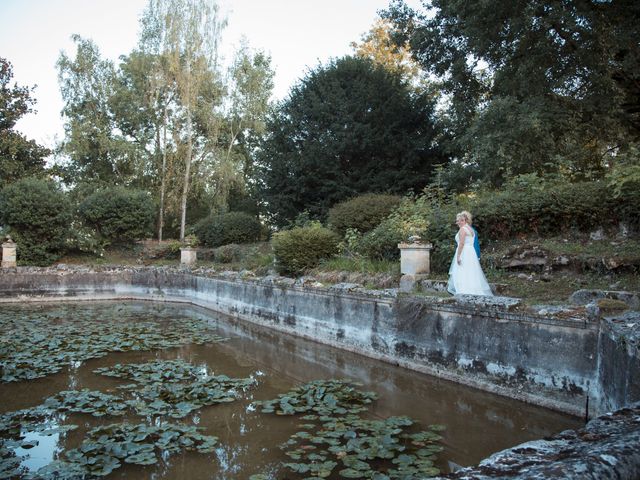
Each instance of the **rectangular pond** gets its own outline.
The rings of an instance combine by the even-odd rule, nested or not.
[[[461,466],[472,465],[496,451],[582,425],[579,419],[484,392],[270,330],[195,307],[183,305],[140,302],[0,305],[0,478],[76,478],[80,475],[144,479],[201,479],[416,478]]]

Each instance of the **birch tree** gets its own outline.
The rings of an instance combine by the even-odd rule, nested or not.
[[[192,166],[196,147],[210,148],[215,143],[209,139],[196,139],[198,134],[215,135],[216,116],[215,107],[221,100],[221,90],[214,86],[221,81],[218,69],[218,51],[221,32],[225,24],[215,0],[150,0],[146,14],[146,29],[143,21],[143,40],[158,51],[163,63],[165,87],[167,78],[174,82],[177,106],[175,112],[180,119],[182,134],[179,140],[184,143],[184,163],[180,210],[180,239],[184,240],[186,223],[187,200],[191,183]],[[166,142],[167,111],[163,114],[164,136]],[[200,151],[198,155],[201,159],[212,152]],[[165,187],[163,182],[160,195],[163,196]],[[165,173],[166,164],[162,165]],[[166,163],[166,152],[163,157]]]

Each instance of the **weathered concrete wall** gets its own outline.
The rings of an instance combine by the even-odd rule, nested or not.
[[[596,372],[598,331],[596,324],[574,319],[557,319],[511,313],[502,309],[480,304],[433,304],[427,299],[406,298],[398,300],[395,354],[399,357],[406,357],[446,371],[461,372],[477,381],[491,383],[498,393],[501,386],[511,390],[514,397],[552,407],[568,402],[563,408],[576,414],[584,414],[588,395],[592,413],[599,411],[601,401]],[[547,401],[541,400],[539,396],[545,397]]]
[[[121,268],[99,272],[82,269],[43,270],[22,268],[5,272],[0,277],[0,301],[19,301],[23,299],[82,299],[133,298],[194,303],[286,332],[395,363],[444,378],[540,405],[583,416],[588,394],[590,398],[591,415],[603,412],[603,406],[616,405],[616,401],[605,400],[600,394],[597,363],[598,328],[596,324],[571,319],[559,320],[513,313],[501,304],[452,302],[448,299],[380,296],[339,292],[324,288],[307,288],[280,284],[273,278],[246,280],[194,275],[187,271],[165,268]]]
[[[19,268],[0,270],[0,302],[118,299],[141,299],[192,303],[286,332],[375,357],[469,385],[575,414],[584,414],[584,404],[588,394],[591,400],[590,413],[616,410],[640,399],[640,320],[637,313],[596,323],[581,319],[562,319],[520,314],[509,311],[509,304],[500,302],[383,296],[374,294],[337,292],[330,289],[296,287],[292,281],[269,278],[249,280],[213,277],[167,268],[116,268],[96,272],[86,268],[38,269]],[[640,404],[636,404],[592,421],[584,430],[563,432],[549,439],[530,442],[495,454],[475,467],[463,469],[440,478],[485,480],[499,478],[524,479],[635,479],[640,477]]]
[[[636,401],[640,398],[640,312],[635,311],[616,316],[608,317],[601,322],[598,371],[602,390],[603,410],[608,411],[617,409]]]

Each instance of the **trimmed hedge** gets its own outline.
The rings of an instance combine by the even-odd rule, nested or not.
[[[20,264],[44,266],[49,265],[58,259],[65,251],[65,242],[72,219],[72,211],[70,203],[67,197],[53,182],[41,179],[25,178],[9,185],[0,191],[0,224],[9,228],[9,232],[17,244],[17,259]]]
[[[114,187],[98,191],[87,197],[80,205],[79,212],[85,224],[95,229],[100,237],[112,243],[128,243],[136,241],[151,235],[155,218],[155,205],[149,194],[143,191],[127,189],[123,187]]]
[[[234,211],[222,214],[209,216],[199,222],[193,229],[202,245],[213,248],[234,243],[235,244],[251,243],[260,240],[263,232],[263,227],[256,217],[243,212]]]
[[[332,231],[318,225],[314,225],[306,227],[298,227],[273,234],[272,243],[278,272],[282,274],[296,275],[315,267],[325,258],[329,258],[338,252],[339,237]]]
[[[370,193],[355,197],[347,201],[336,204],[329,210],[328,217],[328,223],[331,229],[335,231],[343,237],[348,229],[356,229],[361,233],[365,233],[372,230],[391,214],[401,201],[401,197],[392,195]]]

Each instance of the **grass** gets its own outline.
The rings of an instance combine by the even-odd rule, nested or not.
[[[335,257],[324,261],[314,270],[317,272],[325,272],[338,271],[374,274],[381,273],[394,275],[400,275],[400,261],[375,260],[359,257],[360,258],[350,257]]]
[[[591,273],[577,274],[573,272],[559,272],[555,274],[548,275],[536,273],[528,273],[524,274],[512,273],[496,270],[488,270],[486,273],[488,280],[492,283],[504,284],[506,287],[503,294],[509,296],[525,299],[529,303],[546,303],[550,304],[565,303],[576,290],[585,289],[620,290],[635,291],[640,291],[640,280],[637,274],[628,274],[604,276]]]
[[[545,238],[515,239],[511,241],[494,242],[484,246],[482,263],[489,282],[505,285],[502,294],[520,298],[530,304],[565,304],[572,293],[580,289],[595,289],[640,291],[640,276],[637,269],[640,264],[640,241],[631,239],[593,241],[584,236],[572,238],[561,237]],[[400,276],[400,262],[373,260],[360,257],[335,257],[324,261],[309,273],[325,284],[346,282],[363,284],[366,288],[386,288],[397,287]],[[236,271],[249,270],[258,275],[266,275],[274,270],[275,261],[270,244],[265,242],[243,245],[229,245],[201,252],[197,266],[209,267],[219,271]],[[132,265],[179,265],[179,254],[173,253],[173,257],[148,258],[148,252],[153,249],[154,242],[148,242],[144,247],[141,243],[132,248],[110,248],[100,257],[84,254],[67,255],[59,262],[97,266],[109,264]],[[499,268],[500,260],[516,248],[524,249],[537,246],[546,251],[551,258],[561,255],[571,256],[579,268],[570,268],[546,272],[510,271]],[[631,270],[616,272],[606,270],[602,265],[602,258],[615,258],[632,266]],[[430,275],[430,279],[447,281],[447,273],[435,271]]]

